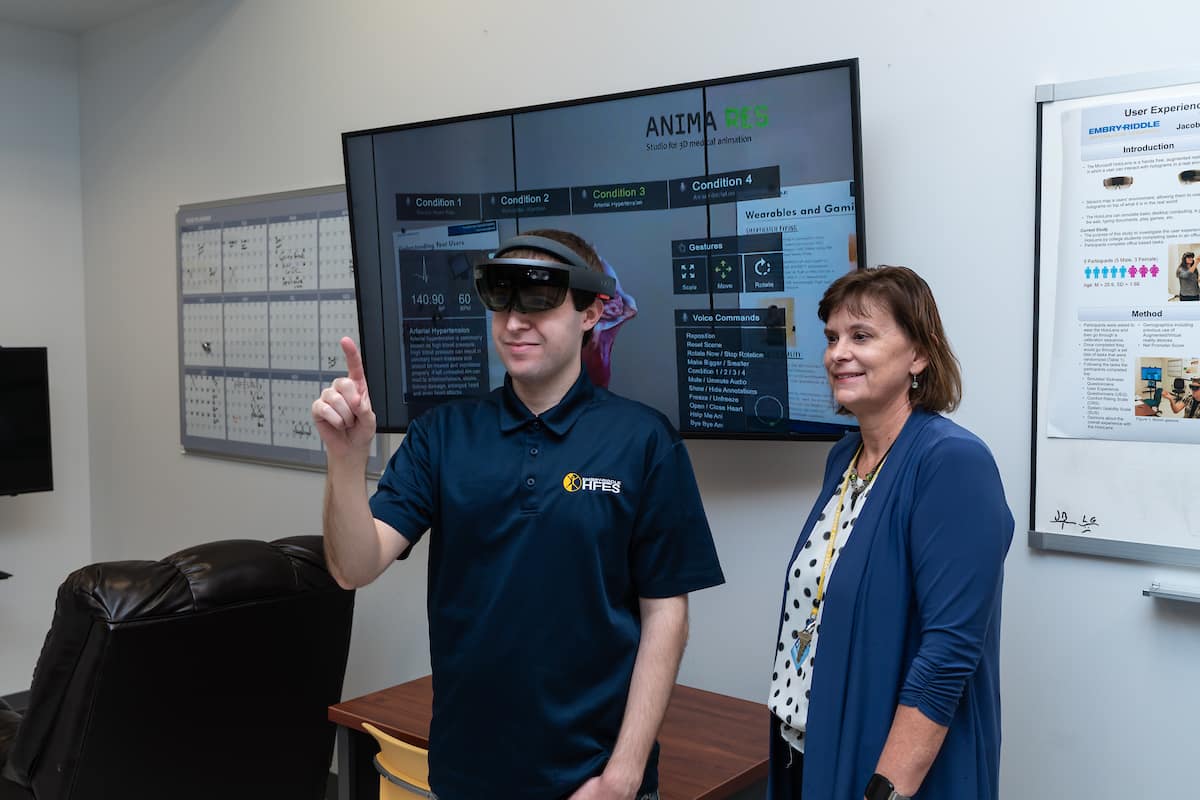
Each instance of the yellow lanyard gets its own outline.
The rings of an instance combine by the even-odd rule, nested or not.
[[[819,608],[824,593],[827,575],[833,556],[839,529],[840,520],[850,482],[851,468],[848,466],[841,488],[840,495],[821,572],[819,579],[810,617],[815,617]],[[872,478],[873,482],[887,457],[887,452],[876,467]],[[855,464],[862,449],[861,442],[850,463]]]

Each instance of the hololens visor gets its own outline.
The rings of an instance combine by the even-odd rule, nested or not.
[[[562,304],[571,289],[593,294],[608,301],[615,290],[615,278],[592,269],[582,257],[569,247],[549,238],[537,236],[516,236],[503,242],[493,257],[473,267],[476,289],[484,305],[493,312],[515,310],[526,313],[550,310]],[[561,260],[553,261],[537,258],[504,258],[503,253],[514,250],[533,250]]]

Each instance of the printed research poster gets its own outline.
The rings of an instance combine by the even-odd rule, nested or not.
[[[1055,437],[1157,442],[1200,443],[1200,95],[1170,99],[1153,99],[1066,112],[1062,119],[1063,152],[1055,316],[1048,404],[1048,435]]]

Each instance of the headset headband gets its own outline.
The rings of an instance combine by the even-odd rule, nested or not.
[[[590,271],[592,269],[585,259],[568,246],[550,238],[532,235],[519,235],[506,239],[495,252],[496,257],[509,250],[518,249],[530,249],[542,252],[556,257],[566,264]]]

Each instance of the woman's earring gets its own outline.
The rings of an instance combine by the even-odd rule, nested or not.
[[[912,377],[911,389],[915,389],[919,388],[919,382],[917,376],[914,374]]]

